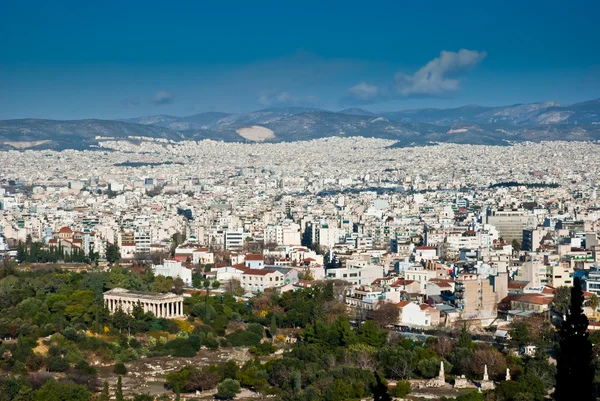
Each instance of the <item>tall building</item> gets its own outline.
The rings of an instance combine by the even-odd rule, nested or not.
[[[242,249],[244,244],[244,234],[243,229],[239,229],[235,230],[229,230],[225,232],[225,250],[235,250]]]
[[[497,210],[491,211],[491,214],[487,216],[487,220],[486,223],[494,226],[504,241],[510,243],[515,239],[522,243],[523,239],[523,230],[534,226],[535,218],[532,214],[528,214],[524,210],[518,209],[520,210]]]
[[[527,229],[523,230],[522,235],[523,239],[522,244],[522,249],[531,252],[535,252],[539,247],[544,237],[548,231],[547,232],[547,228],[540,227],[533,229]]]
[[[457,305],[461,311],[461,317],[464,319],[491,319],[496,317],[497,295],[494,291],[488,279],[484,279],[481,275],[473,274],[459,274],[456,280]]]

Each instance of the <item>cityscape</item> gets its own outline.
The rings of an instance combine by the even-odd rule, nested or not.
[[[596,5],[561,4],[541,10],[541,4],[524,4],[518,16],[508,6],[432,4],[435,12],[422,5],[339,4],[334,14],[312,0],[301,6],[289,4],[166,4],[133,2],[125,4],[84,5],[12,4],[0,32],[0,42],[6,50],[0,62],[0,401],[177,401],[182,400],[399,401],[590,401],[600,398],[600,63]],[[511,16],[515,31],[498,38],[498,23]]]

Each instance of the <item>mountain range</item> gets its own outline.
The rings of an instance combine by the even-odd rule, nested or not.
[[[551,140],[588,141],[600,140],[600,99],[568,105],[561,105],[555,102],[547,102],[494,107],[471,105],[448,109],[421,109],[390,112],[374,112],[357,108],[352,108],[334,112],[320,109],[295,107],[271,108],[240,114],[208,112],[182,117],[166,115],[146,116],[122,120],[70,120],[66,121],[34,119],[0,120],[0,149],[86,149],[107,137],[114,138],[142,137],[161,138],[175,141],[211,139],[229,142],[252,141],[274,142],[307,140],[333,136],[360,136],[397,140],[396,146],[416,146],[442,142],[469,144],[504,145],[521,141],[547,141]]]

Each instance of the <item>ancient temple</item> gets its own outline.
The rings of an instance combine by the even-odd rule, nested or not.
[[[115,288],[104,293],[104,304],[109,310],[111,314],[115,312],[119,309],[126,313],[131,313],[134,306],[138,305],[142,308],[144,312],[152,312],[156,317],[163,318],[176,318],[183,317],[183,296],[170,293],[161,293],[132,291],[121,288]]]

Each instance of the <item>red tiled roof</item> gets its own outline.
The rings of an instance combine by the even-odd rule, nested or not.
[[[261,254],[246,254],[245,259],[247,261],[264,261],[264,256]]]
[[[434,284],[441,288],[452,288],[452,287],[449,283],[445,282],[432,282],[432,284]]]
[[[411,303],[412,302],[406,301],[401,301],[396,304],[396,305],[401,308],[403,308]]]
[[[263,276],[268,274],[277,272],[277,270],[267,269],[256,269],[246,268],[248,269],[244,269],[244,273],[242,274],[253,275],[259,275]]]
[[[409,285],[415,282],[416,281],[412,280],[398,279],[397,281],[391,284],[391,287],[400,287],[405,285]]]
[[[73,231],[68,227],[62,227],[59,231],[59,233],[72,233]]]
[[[511,302],[521,302],[534,304],[539,305],[548,305],[552,302],[553,298],[547,296],[536,294],[518,294],[520,295],[515,295]]]

